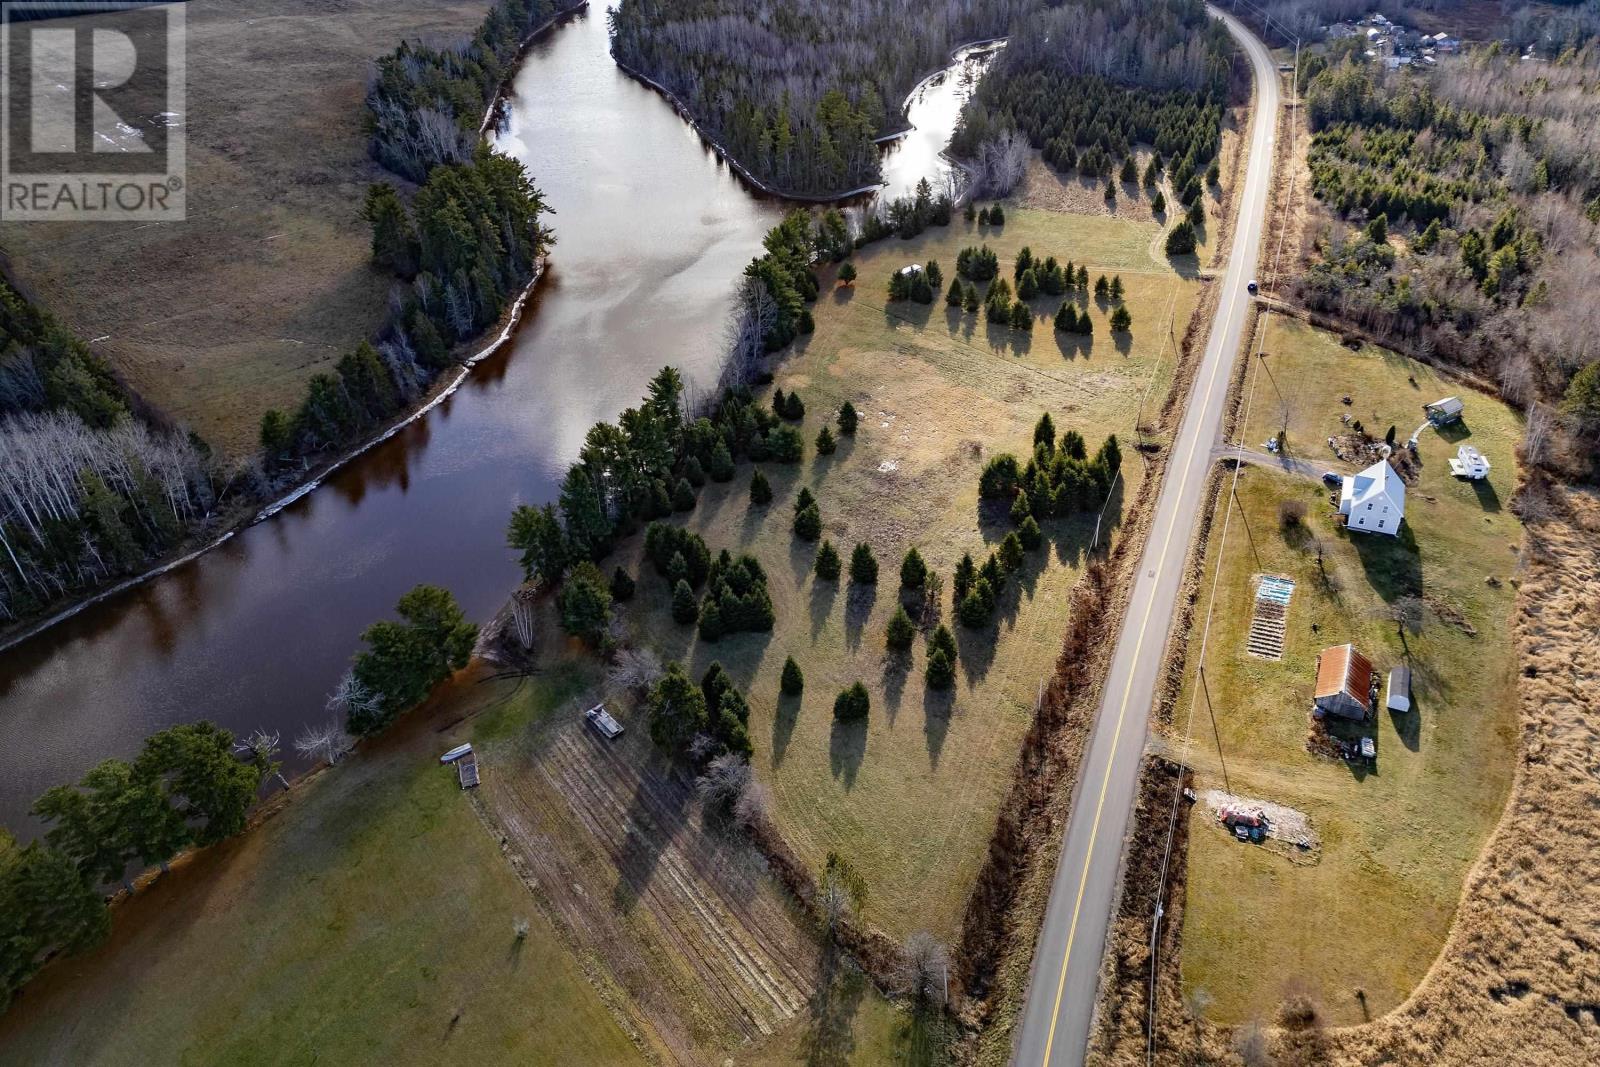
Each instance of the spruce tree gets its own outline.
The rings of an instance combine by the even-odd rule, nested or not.
[[[975,313],[979,310],[980,302],[976,288],[973,284],[968,283],[965,287],[962,302],[962,307],[965,312],[970,313]]]
[[[930,652],[926,663],[924,677],[927,688],[931,690],[942,691],[950,689],[954,685],[955,675],[953,664],[943,649],[935,649]]]
[[[829,427],[825,425],[820,428],[815,441],[816,449],[819,455],[831,455],[836,451],[837,443]]]
[[[965,293],[960,278],[953,277],[945,298],[946,306],[960,307],[963,301]]]
[[[1033,318],[1030,306],[1019,298],[1013,304],[1010,310],[1008,318],[1009,324],[1012,329],[1030,333],[1033,326]]]
[[[672,600],[672,615],[675,621],[681,624],[690,624],[695,622],[699,615],[699,609],[693,593],[687,581],[680,578],[674,588]]]
[[[864,719],[870,714],[870,696],[862,683],[857,681],[840,693],[835,702],[834,713],[836,719],[844,721],[854,721]]]
[[[1110,298],[1114,301],[1123,301],[1125,294],[1125,288],[1120,275],[1115,275],[1112,279],[1109,289]]]
[[[803,486],[799,491],[793,504],[793,513],[797,515],[809,507],[817,507],[817,501],[809,488]]]
[[[1076,333],[1078,326],[1078,315],[1074,304],[1069,300],[1063,304],[1058,311],[1054,321],[1054,328],[1058,331],[1066,333]]]
[[[782,669],[780,684],[781,692],[787,696],[799,696],[803,692],[804,682],[802,672],[791,655],[786,660]]]
[[[1131,327],[1131,316],[1125,305],[1120,305],[1113,310],[1110,319],[1110,328],[1112,332],[1117,333],[1128,332]]]
[[[839,409],[836,420],[842,434],[853,435],[857,429],[858,416],[856,410],[849,401],[845,401]]]
[[[853,583],[867,585],[875,584],[878,576],[878,564],[869,545],[863,542],[857,544],[853,551],[850,567],[850,575]]]
[[[886,646],[891,652],[908,652],[913,643],[916,631],[915,625],[902,605],[897,607],[886,628]]]
[[[814,566],[814,571],[819,579],[831,581],[837,580],[841,572],[841,560],[831,541],[824,540],[818,552]]]
[[[1035,518],[1030,514],[1019,525],[1018,530],[1023,546],[1027,549],[1031,550],[1039,548],[1042,543],[1042,532]]]
[[[772,501],[773,492],[769,482],[762,470],[758,469],[753,472],[749,490],[750,503],[755,506],[764,506]]]
[[[733,477],[735,472],[732,456],[725,442],[719,439],[712,452],[709,473],[712,480],[722,483],[730,481]]]
[[[924,585],[927,575],[927,565],[914,545],[906,553],[903,559],[900,571],[901,587],[908,589],[921,589]]]
[[[838,273],[838,280],[843,284],[848,286],[853,285],[857,277],[857,270],[855,266],[852,262],[847,261],[840,266]]]
[[[795,535],[806,541],[815,541],[821,534],[822,526],[819,509],[813,504],[796,515],[793,525]]]
[[[675,485],[673,492],[672,504],[675,511],[684,512],[692,510],[696,502],[696,495],[692,486],[686,477],[681,477]]]
[[[1055,447],[1056,433],[1053,421],[1049,413],[1045,411],[1036,423],[1033,433],[1033,441],[1035,446],[1042,444],[1046,446],[1047,451],[1053,451]]]

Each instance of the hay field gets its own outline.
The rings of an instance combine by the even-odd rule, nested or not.
[[[369,265],[369,235],[359,212],[367,184],[386,176],[367,158],[363,102],[369,63],[406,38],[454,38],[468,35],[489,8],[489,0],[348,0],[336,5],[309,0],[197,0],[187,6],[188,218],[179,224],[18,223],[0,225],[0,245],[17,280],[80,337],[91,340],[143,398],[232,457],[255,449],[260,416],[268,407],[292,408],[303,396],[305,381],[380,325],[390,280]]]
[[[1093,514],[1047,523],[1047,547],[1031,555],[1023,578],[1000,602],[997,631],[954,628],[960,649],[958,686],[951,696],[925,692],[923,642],[903,661],[884,652],[884,628],[897,603],[899,560],[913,544],[945,579],[944,616],[949,619],[949,574],[964,551],[981,560],[1010,528],[1007,519],[980,511],[976,478],[986,458],[999,451],[1027,452],[1036,418],[1049,410],[1059,430],[1078,429],[1093,448],[1111,431],[1123,441],[1124,477],[1107,510],[1105,531],[1115,537],[1123,503],[1137,490],[1142,467],[1131,445],[1140,399],[1149,391],[1148,413],[1164,398],[1174,365],[1165,320],[1186,323],[1198,287],[1149,259],[1150,224],[1011,208],[1004,230],[979,229],[959,221],[910,241],[888,240],[856,254],[859,280],[853,290],[824,280],[815,333],[780,361],[775,385],[804,398],[807,457],[798,467],[763,465],[777,496],[766,509],[748,506],[749,464],[727,486],[708,485],[687,521],[714,551],[753,552],[768,572],[778,623],[772,635],[737,635],[709,645],[669,618],[667,583],[647,569],[628,615],[637,637],[688,663],[696,678],[718,660],[750,696],[756,771],[774,792],[778,822],[803,858],[820,867],[830,849],[851,857],[870,883],[867,918],[898,938],[923,927],[950,938],[984,851],[1010,766],[1065,629],[1067,598],[1094,530]],[[949,277],[959,248],[983,240],[998,251],[1006,274],[1018,248],[1088,262],[1092,272],[1121,270],[1135,323],[1131,342],[1111,339],[1100,307],[1092,345],[1057,338],[1044,318],[1030,336],[997,329],[942,305],[883,304],[888,276],[905,263],[938,259]],[[846,558],[858,541],[872,545],[882,572],[874,590],[814,579],[815,547],[791,533],[792,501],[802,485],[816,493],[828,537]],[[818,457],[810,445],[818,428],[848,398],[861,414],[861,429],[831,457]],[[870,689],[874,709],[865,727],[834,726],[833,696],[858,678]],[[800,701],[778,700],[778,674],[790,654],[806,674],[806,692]],[[638,574],[640,545],[626,545],[619,561]],[[1035,312],[1050,316],[1059,300],[1040,298]]]
[[[1266,368],[1255,385],[1243,441],[1253,448],[1287,421],[1291,453],[1314,464],[1311,475],[1247,466],[1223,549],[1218,514],[1202,588],[1207,597],[1219,564],[1222,571],[1205,670],[1217,722],[1214,734],[1191,664],[1173,726],[1182,732],[1192,705],[1197,788],[1220,788],[1223,761],[1234,792],[1289,805],[1308,814],[1321,849],[1291,857],[1232,840],[1199,804],[1192,810],[1182,968],[1185,994],[1217,1022],[1270,1021],[1287,995],[1309,995],[1327,1023],[1359,1023],[1396,1007],[1420,982],[1445,942],[1468,871],[1502,813],[1516,753],[1516,654],[1510,631],[1520,567],[1521,525],[1506,507],[1517,476],[1513,447],[1521,426],[1513,411],[1487,396],[1467,392],[1465,425],[1449,432],[1423,431],[1417,480],[1407,487],[1406,524],[1399,539],[1344,534],[1315,471],[1324,466],[1347,474],[1359,465],[1333,460],[1324,438],[1343,431],[1340,413],[1351,413],[1379,436],[1394,422],[1401,442],[1422,418],[1420,404],[1461,390],[1419,365],[1369,346],[1356,353],[1296,320],[1273,317],[1265,338]],[[1337,737],[1376,736],[1376,768],[1313,756],[1306,750],[1311,686],[1320,649],[1353,640],[1380,673],[1404,661],[1413,667],[1413,711],[1401,715],[1382,710],[1368,727],[1334,726]],[[1265,573],[1295,579],[1282,661],[1252,657],[1244,647],[1253,604],[1252,578]],[[1445,463],[1462,439],[1479,446],[1495,465],[1487,484],[1456,481]],[[1427,608],[1421,632],[1401,636],[1387,605],[1419,592]],[[1284,525],[1278,508],[1283,500],[1300,500],[1308,515],[1302,525]],[[1318,540],[1327,553],[1321,568],[1315,559]]]

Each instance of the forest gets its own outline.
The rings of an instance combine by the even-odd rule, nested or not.
[[[1223,107],[1227,99],[1233,47],[1224,27],[1207,16],[1199,0],[1166,0],[1148,4],[1125,0],[1085,0],[1044,13],[1008,45],[967,104],[951,146],[956,155],[981,162],[993,155],[986,148],[1016,129],[1054,166],[1096,178],[1110,177],[1136,144],[1150,144],[1172,168],[1175,184],[1182,189],[1218,152]],[[985,193],[999,196],[1010,189],[983,165]]]
[[[388,170],[416,182],[424,180],[433,167],[443,163],[463,164],[473,160],[485,111],[508,75],[524,39],[557,15],[581,7],[581,0],[503,0],[494,6],[468,42],[455,47],[434,47],[418,42],[404,42],[392,53],[379,60],[367,94],[368,122],[371,130],[373,158]]]
[[[148,425],[131,415],[126,397],[104,362],[50,315],[0,281],[0,623],[21,618],[66,595],[129,572],[179,543],[190,525],[204,518],[216,494],[205,448],[196,439]]]
[[[880,181],[879,157],[872,139],[904,129],[903,100],[921,78],[946,65],[954,46],[1005,35],[1015,19],[1040,7],[1040,0],[891,0],[870,4],[823,0],[801,5],[764,0],[625,0],[611,13],[612,53],[622,66],[663,86],[684,102],[698,124],[761,182],[783,192],[808,195],[841,193]]]
[[[1550,63],[1529,64],[1495,45],[1443,64],[1427,78],[1404,72],[1385,72],[1353,55],[1313,70],[1306,101],[1314,133],[1308,156],[1314,194],[1351,226],[1333,228],[1319,236],[1314,264],[1295,284],[1306,305],[1365,327],[1394,344],[1451,360],[1496,382],[1508,399],[1528,409],[1530,457],[1537,461],[1556,423],[1573,431],[1574,457],[1594,464],[1592,443],[1600,428],[1600,406],[1583,400],[1596,358],[1600,314],[1589,297],[1600,281],[1600,137],[1593,122],[1592,87],[1600,73],[1600,48],[1592,44]]]

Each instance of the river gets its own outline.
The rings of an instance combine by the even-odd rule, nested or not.
[[[38,831],[26,809],[45,787],[74,780],[101,758],[132,755],[145,735],[171,724],[208,718],[243,736],[258,727],[280,732],[287,771],[299,768],[291,743],[300,727],[323,718],[323,701],[359,645],[359,632],[419,581],[449,587],[472,618],[486,619],[501,606],[521,575],[503,535],[514,505],[549,501],[590,426],[637,402],[649,375],[669,362],[703,385],[714,380],[732,283],[786,205],[751,193],[657,93],[621,73],[610,59],[603,13],[577,13],[531,46],[514,82],[509,123],[497,143],[525,162],[555,213],[557,241],[549,270],[511,343],[473,369],[460,389],[422,418],[330,477],[320,489],[181,568],[101,603],[0,655],[0,821],[23,837]],[[914,131],[884,149],[887,192],[901,196],[926,174],[937,185],[947,165],[938,158],[984,57],[964,52],[953,68],[918,87],[909,105]]]

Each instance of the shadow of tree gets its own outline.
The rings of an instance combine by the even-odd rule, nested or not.
[[[684,824],[688,817],[690,790],[686,783],[671,780],[681,776],[660,754],[652,753],[641,773],[626,816],[627,834],[620,854],[617,858],[618,880],[613,892],[613,907],[625,914],[630,912],[651,882],[664,846]]]
[[[781,766],[789,743],[796,726],[802,703],[803,696],[792,696],[780,694],[775,706],[770,764],[774,768]]]
[[[834,718],[830,731],[830,767],[833,777],[840,780],[847,791],[851,790],[864,757],[867,738],[867,719],[848,721]]]
[[[942,751],[950,726],[950,721],[955,709],[955,694],[953,690],[940,691],[926,688],[923,700],[925,739],[931,767],[937,768]]]
[[[819,959],[816,987],[807,1005],[806,1030],[802,1050],[806,1067],[849,1067],[856,1047],[853,1024],[861,1002],[867,991],[867,979],[828,938]]]
[[[861,642],[863,629],[871,613],[877,597],[877,584],[863,585],[853,582],[849,585],[846,595],[845,620],[845,637],[847,647],[852,651],[858,649]]]
[[[959,625],[954,628],[958,653],[958,664],[970,684],[982,679],[991,667],[995,658],[998,644],[998,634],[996,624],[992,622],[980,628]]]
[[[813,640],[818,636],[831,612],[834,601],[838,593],[838,581],[830,581],[819,579],[813,581],[810,598],[811,634]]]
[[[883,666],[883,680],[886,715],[890,724],[894,723],[901,705],[913,660],[910,652],[896,652],[890,651],[885,654]]]

